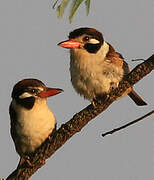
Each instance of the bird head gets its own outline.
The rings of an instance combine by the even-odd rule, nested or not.
[[[65,41],[60,42],[58,45],[64,48],[73,49],[82,49],[88,51],[90,53],[97,53],[103,44],[104,43],[104,39],[102,34],[100,32],[93,28],[89,28],[85,27],[83,28],[75,29],[75,30],[69,33],[69,39]]]
[[[44,83],[39,80],[35,79],[24,79],[20,81],[13,87],[12,95],[12,99],[15,99],[16,102],[25,107],[28,109],[31,109],[33,106],[35,102],[35,100],[39,99],[45,99],[51,96],[53,96],[62,92],[64,90],[57,88],[52,88],[46,87]]]

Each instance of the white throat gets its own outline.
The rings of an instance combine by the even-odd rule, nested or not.
[[[19,138],[21,142],[19,150],[20,152],[18,153],[30,152],[34,151],[37,147],[41,145],[42,143],[49,135],[53,130],[55,127],[56,122],[55,118],[53,114],[48,107],[46,100],[47,99],[39,99],[37,100],[36,100],[34,105],[32,109],[28,110],[25,108],[17,104],[15,100],[12,101],[12,105],[14,110],[16,111],[18,119],[17,120],[16,133],[17,131],[18,137],[16,138]]]

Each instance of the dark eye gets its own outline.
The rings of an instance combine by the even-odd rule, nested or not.
[[[87,40],[88,42],[90,38],[89,37],[89,36],[85,36],[83,39],[83,41],[87,42]]]
[[[32,92],[30,93],[37,93],[37,91],[38,90],[34,89],[29,90]]]

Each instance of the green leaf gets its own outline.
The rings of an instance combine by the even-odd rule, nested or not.
[[[83,1],[84,0],[74,0],[71,10],[69,17],[69,21],[72,22],[73,17],[78,8]]]
[[[56,11],[57,13],[57,17],[60,18],[63,16],[65,8],[66,8],[70,0],[62,0],[61,4],[58,6]],[[55,1],[57,2],[59,0]]]
[[[56,0],[52,7],[54,10],[55,8],[55,7],[59,0]]]
[[[87,15],[89,14],[90,6],[90,0],[86,0],[85,2]]]
[[[85,1],[86,11],[87,15],[89,14],[90,8],[90,2],[92,1],[88,0],[55,0],[55,2],[52,7],[54,10],[59,1],[61,1],[57,7],[56,9],[57,15],[58,18],[62,18],[62,17],[67,6],[70,1],[72,1],[72,6],[70,11],[69,20],[71,23],[72,21],[72,20],[78,8],[83,1]]]

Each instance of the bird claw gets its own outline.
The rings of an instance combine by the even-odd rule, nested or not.
[[[105,93],[101,95],[96,96],[98,97],[93,98],[92,102],[90,103],[92,104],[94,108],[98,105],[96,104],[102,104],[102,99],[105,100],[108,96],[108,94],[105,94]]]
[[[32,163],[30,161],[30,157],[28,156],[27,155],[25,160],[28,165],[28,166],[33,167]]]
[[[93,99],[91,103],[94,108],[96,107],[97,101],[96,99]]]
[[[30,157],[27,155],[25,155],[21,157],[17,168],[18,168],[24,164],[26,162],[28,166],[33,167],[32,163],[30,161]]]
[[[57,129],[57,124],[56,124],[54,129],[52,130],[51,135],[50,133],[48,137],[49,141],[52,139],[53,135],[56,131],[57,130],[56,127]]]

